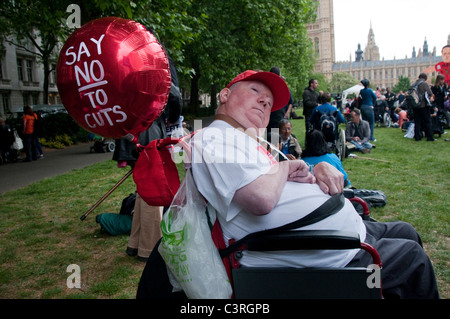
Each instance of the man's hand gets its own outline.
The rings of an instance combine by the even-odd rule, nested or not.
[[[289,171],[287,180],[290,181],[302,183],[314,183],[316,182],[316,178],[309,171],[309,166],[302,160],[295,160],[286,162],[289,163]]]
[[[333,166],[330,163],[322,162],[314,166],[314,173],[317,183],[323,192],[332,195],[342,193],[344,188],[344,183],[343,174]]]

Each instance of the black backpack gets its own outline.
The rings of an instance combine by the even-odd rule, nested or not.
[[[334,142],[335,138],[335,133],[337,129],[337,122],[336,118],[337,114],[337,111],[336,111],[332,113],[328,111],[329,112],[323,112],[320,116],[318,123],[318,128],[324,135],[325,139],[329,142]]]
[[[405,95],[405,99],[408,107],[413,108],[420,108],[424,106],[423,99],[423,94],[420,94],[418,88],[421,83],[423,83],[423,81],[417,81],[409,88]]]

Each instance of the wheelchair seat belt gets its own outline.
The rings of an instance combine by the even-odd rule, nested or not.
[[[266,235],[271,234],[281,233],[286,231],[303,227],[320,221],[334,214],[340,210],[344,206],[345,200],[343,193],[339,193],[331,197],[319,207],[309,214],[300,219],[290,223],[274,228],[252,233],[247,235],[239,240],[231,244],[226,248],[219,251],[221,258],[224,258],[244,244],[250,239],[261,237]]]

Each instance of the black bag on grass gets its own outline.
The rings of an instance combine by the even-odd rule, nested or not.
[[[130,195],[123,199],[120,211],[120,214],[131,215],[133,215],[136,198],[136,192],[131,194]]]
[[[355,189],[353,189],[354,195],[355,196],[360,198],[364,200],[369,206],[370,207],[381,207],[386,205],[387,201],[385,193],[379,190],[356,189]]]

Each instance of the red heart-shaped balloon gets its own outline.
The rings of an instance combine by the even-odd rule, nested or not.
[[[69,113],[79,125],[89,131],[104,137],[113,138],[126,137],[131,140],[135,140],[138,135],[150,126],[153,121],[159,117],[167,102],[171,85],[171,78],[168,58],[164,50],[152,33],[146,30],[144,26],[134,21],[115,17],[108,17],[94,20],[84,25],[70,36],[61,50],[57,66],[57,83],[60,96],[63,104]]]

